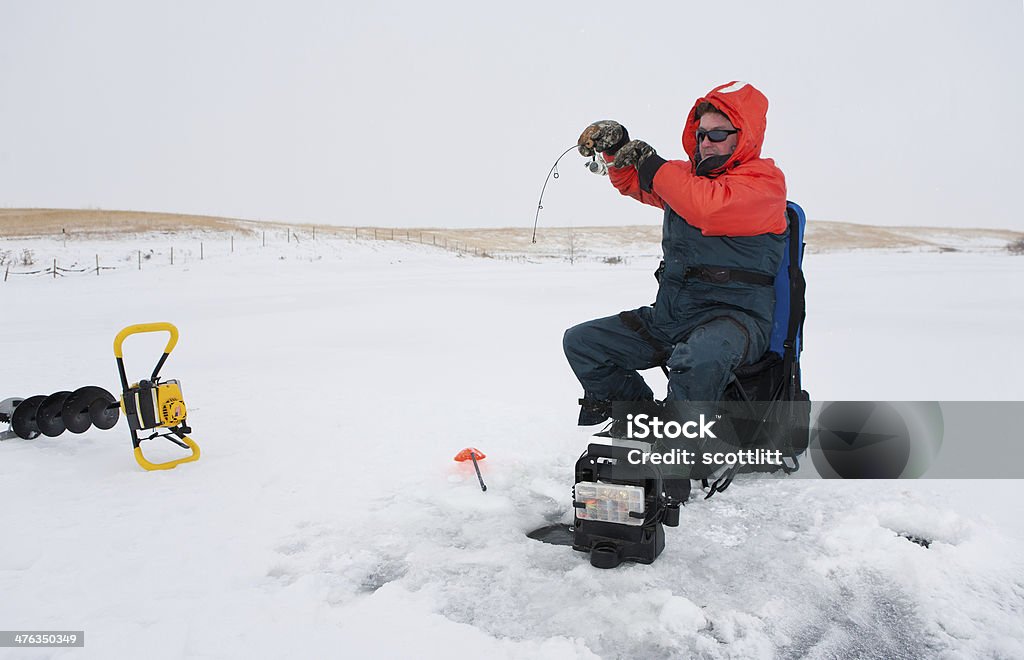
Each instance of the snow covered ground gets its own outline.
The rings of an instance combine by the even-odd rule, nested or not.
[[[194,235],[169,264],[166,234],[103,240],[10,239],[0,245],[15,256],[31,248],[41,269],[57,254],[63,267],[119,264],[121,269],[57,278],[13,275],[1,286],[0,398],[45,394],[90,384],[119,389],[111,345],[117,330],[134,323],[171,320],[182,335],[162,374],[181,381],[202,460],[165,472],[143,472],[134,462],[125,420],[109,431],[0,442],[0,630],[86,630],[85,649],[0,650],[0,658],[421,657],[1024,658],[1024,483],[1016,481],[841,482],[743,476],[721,496],[691,501],[655,564],[599,571],[581,553],[528,540],[524,532],[566,514],[574,463],[589,437],[574,425],[579,389],[561,354],[561,331],[577,322],[647,303],[654,297],[653,263],[524,263],[460,256],[424,246],[342,240],[227,247],[207,236],[201,262]],[[816,400],[1024,400],[1019,332],[1024,323],[1024,260],[995,253],[857,253],[810,254],[804,383]],[[128,338],[125,362],[135,379],[148,375],[167,339],[156,334]],[[485,451],[483,494],[470,467],[451,459],[468,444]],[[897,536],[901,531],[935,540],[928,550]],[[151,456],[169,457],[171,449],[146,447]],[[153,253],[137,270],[138,251]]]

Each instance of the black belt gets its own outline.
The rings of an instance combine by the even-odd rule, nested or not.
[[[774,277],[761,273],[734,269],[700,266],[702,267],[687,267],[684,273],[684,279],[698,279],[702,281],[719,284],[731,282],[736,282],[754,285],[767,286],[773,285],[775,281]]]

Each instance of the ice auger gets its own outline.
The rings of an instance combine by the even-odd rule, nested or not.
[[[199,446],[187,436],[192,430],[186,425],[186,409],[181,392],[180,383],[176,380],[160,381],[159,372],[178,340],[178,329],[170,323],[162,322],[129,326],[118,333],[114,342],[114,351],[122,386],[122,396],[119,403],[110,392],[99,386],[86,386],[73,391],[60,391],[53,394],[11,398],[0,401],[0,423],[7,423],[10,429],[0,431],[0,442],[16,437],[31,440],[40,436],[56,437],[67,431],[74,434],[83,433],[93,426],[104,431],[115,426],[122,410],[128,420],[136,462],[147,471],[171,469],[182,463],[199,460]],[[170,339],[150,378],[130,385],[125,371],[122,346],[125,339],[132,334],[163,331],[170,333]],[[155,463],[146,459],[140,448],[141,441],[161,437],[191,452],[187,457]],[[139,437],[139,431],[154,431],[148,437]]]
[[[173,324],[165,322],[133,325],[125,328],[118,333],[114,342],[114,351],[122,387],[121,408],[128,420],[135,458],[139,465],[147,470],[169,470],[180,464],[199,460],[201,448],[187,435],[192,432],[186,421],[186,407],[183,400],[179,380],[160,381],[159,372],[178,340],[178,330]],[[125,339],[134,334],[168,331],[170,338],[149,379],[129,384],[124,365],[122,346]],[[164,438],[185,449],[191,450],[191,454],[182,458],[158,463],[151,462],[145,458],[140,445],[142,441],[156,438]],[[153,430],[151,435],[140,437],[139,432]]]

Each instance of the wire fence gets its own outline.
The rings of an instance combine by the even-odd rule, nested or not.
[[[178,242],[177,257],[174,243],[157,253],[150,240],[146,249],[134,249],[128,257],[119,257],[95,252],[88,264],[84,264],[82,255],[47,258],[45,267],[40,268],[32,249],[23,249],[20,255],[0,249],[0,266],[3,270],[3,282],[19,276],[60,278],[72,275],[100,275],[103,271],[122,270],[143,270],[144,266],[185,264],[197,260],[204,261],[208,258],[230,256],[242,252],[252,253],[255,237],[257,249],[280,247],[282,243],[298,248],[325,245],[333,240],[345,239],[401,242],[428,246],[461,255],[517,262],[529,262],[534,258],[527,255],[501,253],[438,232],[421,230],[362,227],[342,228],[335,227],[323,228],[312,227],[306,232],[293,229],[261,231],[208,239],[184,239]],[[59,238],[66,250],[71,236],[71,246],[75,246],[75,237],[63,231]],[[544,254],[536,257],[550,259],[553,255]],[[36,236],[24,238],[44,238]]]

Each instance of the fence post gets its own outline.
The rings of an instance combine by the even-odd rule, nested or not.
[[[54,257],[53,262],[53,279],[55,279],[57,275],[57,269],[56,260]]]
[[[266,235],[265,229],[262,233],[262,247],[265,247],[266,242],[265,241],[265,233]]]
[[[138,250],[138,270],[142,271],[141,270],[141,250]]]
[[[98,252],[96,255],[96,273],[98,277],[100,270],[98,258]]]
[[[9,262],[6,266],[4,280],[6,282],[8,278],[10,266]]]
[[[204,251],[203,242],[201,242],[200,245],[200,256],[201,262],[204,258]]]
[[[234,240],[233,233],[230,237],[230,251],[233,255],[234,249]]]
[[[170,249],[170,264],[173,265],[174,261],[174,253],[173,246],[171,246]]]

